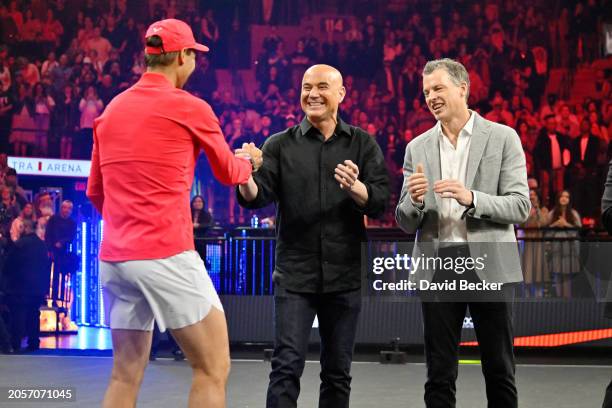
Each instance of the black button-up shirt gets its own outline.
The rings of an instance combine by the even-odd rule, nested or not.
[[[252,209],[264,207],[272,202],[276,202],[276,263],[273,278],[275,283],[286,289],[307,293],[333,292],[360,288],[361,244],[366,238],[363,214],[375,218],[383,214],[389,199],[389,180],[382,152],[374,138],[361,129],[339,120],[334,133],[328,140],[305,118],[301,124],[269,137],[263,145],[263,166],[253,175],[258,188],[257,198],[247,203],[238,191],[238,201],[242,206]],[[368,192],[368,200],[364,208],[359,207],[346,191],[342,190],[334,177],[334,171],[337,165],[351,159],[359,168],[359,180],[365,184]]]

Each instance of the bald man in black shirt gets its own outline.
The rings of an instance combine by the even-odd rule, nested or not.
[[[358,318],[361,306],[361,243],[367,239],[362,215],[377,217],[383,214],[389,198],[389,183],[383,155],[374,138],[361,129],[348,125],[338,117],[338,107],[345,94],[341,75],[335,68],[325,65],[314,65],[307,70],[302,81],[301,104],[306,116],[302,122],[268,138],[263,147],[264,160],[262,168],[243,185],[238,187],[238,201],[246,208],[261,208],[273,202],[277,205],[276,263],[273,278],[275,285],[275,344],[266,407],[271,408],[296,407],[312,323],[318,317],[321,342],[321,381],[319,407],[339,408],[348,407],[351,381],[350,370]]]

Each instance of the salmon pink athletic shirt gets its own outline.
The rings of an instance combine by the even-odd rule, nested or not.
[[[196,160],[203,148],[215,177],[223,184],[234,185],[246,182],[251,174],[251,165],[248,160],[235,157],[226,142],[215,114],[207,103],[183,90],[175,88],[165,76],[155,73],[145,73],[136,84],[113,99],[104,112],[94,123],[94,143],[87,195],[95,207],[103,216],[104,226],[100,257],[104,261],[122,261],[166,258],[194,248],[193,229],[189,200]]]

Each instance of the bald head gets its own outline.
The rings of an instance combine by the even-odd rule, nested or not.
[[[343,78],[340,72],[335,68],[329,65],[323,64],[318,64],[310,67],[306,70],[303,79],[303,83],[308,77],[317,76],[321,76],[326,77],[329,82],[340,87],[344,86],[343,85]]]
[[[346,91],[343,85],[343,79],[341,73],[335,68],[331,66],[323,64],[320,64],[309,67],[304,74],[302,82],[301,99],[301,105],[304,112],[311,123],[315,123],[328,120],[337,121],[337,117],[338,107],[344,98]]]

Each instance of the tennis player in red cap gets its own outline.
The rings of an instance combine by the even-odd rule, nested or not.
[[[154,319],[162,332],[169,328],[193,367],[193,381],[189,397],[189,407],[225,407],[225,387],[230,366],[227,327],[222,305],[201,259],[194,249],[193,230],[189,205],[189,197],[197,157],[203,148],[217,180],[227,185],[244,184],[261,164],[261,152],[252,144],[246,144],[233,155],[225,140],[217,119],[210,106],[182,89],[195,67],[195,51],[208,52],[207,47],[196,42],[189,26],[180,20],[166,19],[153,24],[147,29],[145,55],[147,71],[135,85],[113,99],[104,112],[94,123],[94,143],[87,195],[104,219],[104,235],[100,253],[100,269],[106,315],[112,332],[114,362],[111,379],[104,398],[103,407],[134,407],[149,355]]]

